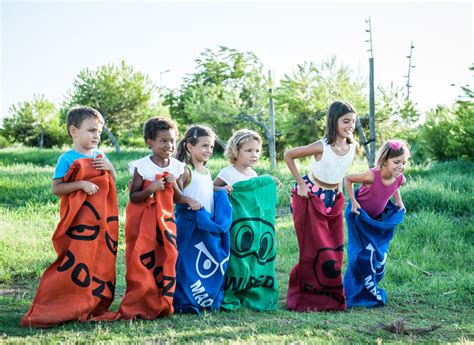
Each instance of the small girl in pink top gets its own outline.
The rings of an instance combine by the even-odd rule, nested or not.
[[[408,159],[410,155],[409,149],[402,141],[396,140],[388,140],[381,148],[378,153],[377,166],[362,174],[350,174],[345,177],[345,184],[347,192],[352,204],[352,213],[361,214],[357,209],[361,208],[366,211],[368,215],[374,219],[379,219],[391,197],[394,196],[394,203],[401,209],[405,209],[400,193],[399,187],[405,184],[406,180],[403,174]],[[354,194],[353,183],[362,183],[356,197]]]

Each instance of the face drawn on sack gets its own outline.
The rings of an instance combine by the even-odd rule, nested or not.
[[[342,267],[343,249],[343,245],[336,248],[323,248],[319,249],[313,263],[313,270],[316,278],[320,286],[324,288],[331,289],[341,289],[342,287],[341,273]]]
[[[273,224],[261,218],[241,218],[232,223],[230,231],[236,235],[231,238],[231,253],[235,256],[241,258],[249,256],[255,257],[259,265],[263,265],[274,260],[276,256],[276,250],[274,234],[275,232]]]
[[[65,234],[71,238],[77,240],[88,241],[92,241],[96,239],[99,233],[100,229],[101,228],[97,225],[98,226],[93,226],[81,224],[76,226],[69,227]]]
[[[118,241],[113,240],[108,231],[106,231],[105,234],[106,244],[111,253],[115,255],[117,254],[117,251]]]
[[[96,239],[99,234],[100,226],[95,222],[91,224],[80,224],[73,226],[69,227],[67,231],[66,230],[66,235],[73,239],[77,240],[88,241],[92,241]],[[91,214],[91,212],[97,222],[100,220],[100,216],[98,212],[93,205],[89,201],[85,201],[81,207],[78,212],[79,217],[81,221],[85,221],[89,219]],[[87,208],[90,212],[86,212],[83,208]]]
[[[114,240],[110,235],[108,231],[106,229],[105,236],[105,240],[107,247],[113,255],[116,255],[117,254],[118,240]],[[116,216],[111,216],[107,218],[107,224],[111,222],[118,222],[118,217]]]
[[[201,278],[205,279],[210,277],[214,275],[219,268],[223,277],[225,275],[225,271],[224,264],[229,260],[229,256],[223,259],[220,263],[214,258],[205,245],[202,241],[197,244],[193,246],[199,250],[196,261],[195,268],[196,266],[196,271]]]
[[[376,251],[370,242],[366,247],[365,249],[369,251],[370,251],[370,264],[372,272],[376,274],[377,275],[383,274],[385,270],[385,265],[387,258],[387,253],[385,252],[383,256],[383,259],[380,261],[377,260],[377,255]]]

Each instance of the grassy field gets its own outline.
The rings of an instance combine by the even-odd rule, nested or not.
[[[180,342],[299,343],[366,343],[447,342],[470,343],[474,341],[473,293],[474,289],[474,231],[473,220],[474,164],[465,162],[452,162],[410,167],[406,173],[408,184],[401,190],[408,211],[404,223],[398,228],[391,244],[385,277],[381,284],[388,292],[388,303],[387,307],[372,309],[354,308],[345,312],[303,313],[290,312],[285,309],[285,299],[289,274],[298,257],[298,250],[291,217],[287,208],[292,177],[281,162],[275,174],[282,182],[279,191],[280,204],[277,220],[277,278],[279,286],[279,311],[262,313],[244,309],[233,312],[206,313],[200,316],[177,315],[152,321],[143,321],[104,323],[70,323],[48,330],[25,329],[18,326],[20,319],[29,307],[42,272],[55,258],[51,237],[58,219],[59,201],[49,190],[53,167],[61,151],[28,149],[0,149],[0,343],[51,343],[130,342],[135,343]],[[119,155],[110,152],[109,157],[117,169],[121,230],[119,252],[117,256],[118,270],[116,300],[111,309],[116,310],[125,290],[125,274],[123,228],[125,207],[128,201],[127,184],[128,180],[127,163],[146,154],[145,150],[128,150]],[[227,163],[221,158],[215,158],[208,164],[214,175]],[[366,170],[365,162],[356,162],[351,171]],[[261,162],[257,169],[260,174],[265,172],[269,162]],[[398,326],[398,334],[386,330]]]

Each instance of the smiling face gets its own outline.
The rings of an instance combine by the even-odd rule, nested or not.
[[[235,163],[243,168],[253,167],[259,159],[261,148],[261,143],[254,139],[250,139],[242,144],[238,152],[237,159]]]
[[[212,155],[214,147],[214,141],[215,141],[214,137],[208,136],[203,136],[198,138],[198,142],[194,145],[190,144],[187,144],[187,148],[191,156],[194,161],[206,163]]]
[[[100,135],[102,131],[102,123],[97,119],[93,117],[88,117],[83,120],[79,128],[73,125],[71,125],[69,129],[72,139],[73,139],[74,149],[79,152],[86,155],[91,155],[91,150],[97,147],[100,141]]]
[[[405,153],[401,155],[396,157],[390,158],[389,157],[383,165],[382,164],[382,169],[383,169],[390,173],[395,178],[399,176],[404,170],[406,166],[407,162],[407,154]]]
[[[338,118],[337,125],[337,136],[343,138],[352,138],[354,129],[355,129],[356,114],[352,112],[344,115]]]
[[[168,129],[164,130],[158,130],[154,140],[150,139],[146,139],[146,143],[153,152],[153,154],[162,160],[170,159],[175,149],[176,143],[176,131],[173,129]]]

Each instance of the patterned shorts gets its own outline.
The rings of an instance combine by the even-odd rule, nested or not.
[[[308,175],[304,175],[302,178],[307,185],[310,191],[315,195],[319,197],[323,201],[326,208],[326,213],[330,213],[335,202],[336,197],[338,193],[338,188],[334,189],[324,189],[320,187],[315,185],[311,180]],[[293,195],[291,195],[290,202],[290,209],[293,214]],[[296,182],[294,188],[297,192],[298,186]]]

